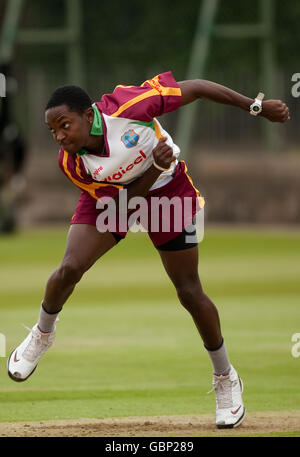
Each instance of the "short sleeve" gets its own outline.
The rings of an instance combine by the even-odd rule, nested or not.
[[[175,110],[181,106],[181,90],[171,71],[158,75],[146,81],[140,86],[131,86],[117,85],[112,94],[106,94],[96,104],[103,113],[110,116],[141,120],[142,121],[151,121],[153,118]]]
[[[70,154],[66,151],[61,148],[59,152],[58,162],[60,167],[62,171],[72,183],[80,189],[89,193],[93,198],[97,199],[102,196],[115,196],[121,188],[122,190],[124,186],[108,183],[102,183],[93,181],[91,177],[87,174],[80,158],[77,154]]]

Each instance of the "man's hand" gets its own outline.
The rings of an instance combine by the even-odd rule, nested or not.
[[[159,140],[157,146],[152,150],[155,163],[160,167],[161,167],[167,170],[171,165],[171,163],[176,159],[173,155],[173,149],[166,143],[167,139],[166,137],[159,138]]]
[[[139,196],[145,197],[148,194],[149,190],[158,178],[162,172],[152,165],[145,171],[143,175],[133,181],[126,186],[127,192],[127,196],[128,202],[132,197]],[[158,143],[153,150],[153,156],[155,161],[157,165],[164,169],[168,169],[175,158],[173,155],[173,151],[171,147],[166,144],[167,138],[164,137],[159,139]],[[119,194],[115,198],[116,203],[118,204],[119,198]]]
[[[260,115],[272,122],[281,122],[281,123],[285,122],[290,119],[289,110],[286,104],[284,103],[280,100],[268,100],[263,102],[262,103],[262,111]]]

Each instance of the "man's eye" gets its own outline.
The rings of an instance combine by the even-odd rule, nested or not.
[[[66,129],[71,125],[67,122],[63,124],[62,127]]]

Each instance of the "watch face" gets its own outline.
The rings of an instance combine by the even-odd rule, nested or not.
[[[258,112],[260,109],[260,107],[256,105],[256,106],[253,107],[253,111],[254,111]]]

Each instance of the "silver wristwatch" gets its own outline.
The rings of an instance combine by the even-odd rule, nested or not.
[[[262,109],[262,101],[265,95],[265,94],[261,92],[260,91],[252,104],[251,103],[250,110],[250,114],[254,116],[256,116],[261,113]]]

